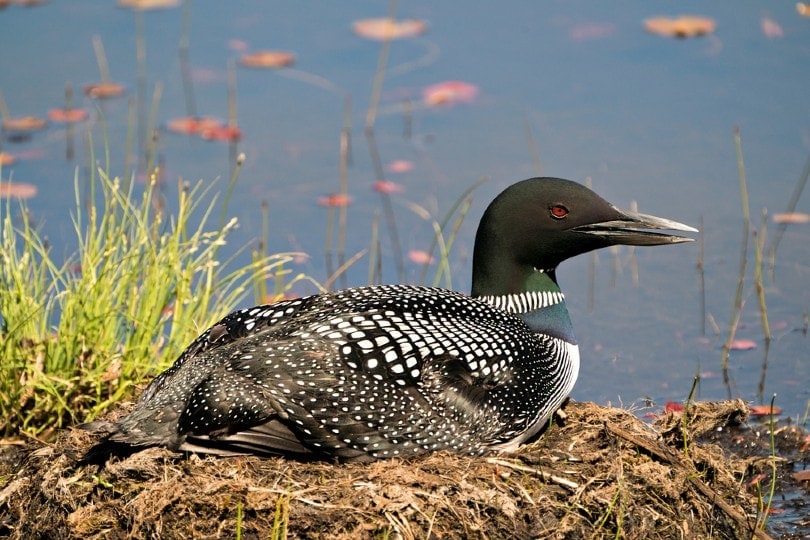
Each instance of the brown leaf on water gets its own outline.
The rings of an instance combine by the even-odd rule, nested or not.
[[[433,264],[436,260],[429,253],[423,250],[414,249],[408,252],[408,258],[413,262],[420,265]]]
[[[380,193],[389,194],[397,194],[404,193],[405,189],[403,185],[396,182],[385,180],[379,180],[374,182],[372,186],[374,190]]]
[[[748,339],[736,339],[731,341],[729,348],[731,350],[750,350],[754,349],[758,346],[755,341]]]
[[[781,26],[774,20],[767,16],[764,16],[761,20],[761,28],[764,35],[769,38],[779,38],[784,36],[784,32]]]
[[[410,172],[414,167],[414,163],[411,161],[402,159],[398,159],[390,162],[386,165],[386,170],[391,173],[403,173]]]
[[[664,412],[667,413],[671,412],[675,413],[679,413],[685,411],[685,407],[683,403],[671,401],[668,401],[664,407]]]
[[[249,44],[244,40],[235,38],[228,41],[228,49],[237,52],[241,53],[245,53],[249,48]]]
[[[672,18],[663,16],[646,19],[643,23],[645,29],[651,33],[667,37],[683,38],[701,36],[714,32],[716,27],[714,20],[707,17],[687,15]]]
[[[48,116],[51,121],[61,123],[77,123],[86,120],[89,116],[88,110],[77,108],[75,109],[49,109]]]
[[[317,202],[320,206],[329,207],[346,207],[350,205],[352,201],[351,197],[345,194],[333,193],[328,195],[324,196],[318,198]]]
[[[425,33],[427,29],[427,24],[423,21],[415,19],[396,20],[388,18],[378,18],[374,19],[366,19],[355,21],[352,26],[354,33],[361,37],[377,41],[382,41],[414,37]]]
[[[37,187],[31,184],[26,183],[8,182],[4,180],[0,180],[0,198],[9,198],[26,199],[34,197],[38,191]]]
[[[477,86],[463,81],[450,80],[435,84],[427,87],[422,90],[423,101],[428,106],[451,106],[460,103],[473,103],[478,96],[479,90]]]
[[[241,140],[242,136],[242,132],[240,128],[236,126],[220,126],[204,129],[202,129],[199,134],[205,140],[231,142],[235,142]]]
[[[749,414],[752,416],[765,416],[778,415],[782,413],[782,409],[776,406],[771,407],[770,405],[749,405]]]
[[[801,224],[810,223],[810,214],[796,212],[790,213],[778,213],[773,215],[772,219],[774,223]]]
[[[2,125],[3,129],[7,131],[22,132],[31,132],[43,129],[47,124],[46,120],[33,116],[23,116],[25,117],[6,118],[3,120]]]
[[[240,57],[239,62],[243,67],[258,69],[275,69],[292,66],[295,62],[296,58],[295,54],[287,51],[273,50],[263,50],[252,53],[245,54]]]
[[[180,0],[119,0],[118,5],[120,7],[143,11],[155,9],[162,9],[175,7],[180,4]]]
[[[0,167],[5,166],[13,165],[16,161],[16,157],[10,153],[4,152],[0,152]]]
[[[242,136],[242,130],[237,126],[224,124],[220,121],[214,118],[208,117],[181,117],[169,121],[166,126],[166,129],[172,132],[187,135],[197,135],[205,140],[214,141],[235,142],[241,140]]]
[[[83,89],[84,93],[90,97],[94,98],[103,99],[118,97],[125,93],[125,87],[120,84],[112,82],[102,82],[100,83],[96,83],[85,85]]]
[[[169,121],[166,126],[169,131],[187,135],[196,135],[208,130],[222,128],[224,124],[215,118],[207,117],[181,117]]]

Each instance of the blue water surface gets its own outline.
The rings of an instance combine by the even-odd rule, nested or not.
[[[740,127],[753,226],[759,230],[761,211],[784,212],[810,153],[810,19],[799,16],[792,3],[762,3],[521,1],[475,5],[459,1],[399,1],[397,17],[426,19],[430,27],[426,36],[392,43],[375,131],[382,162],[405,158],[416,165],[409,173],[388,176],[407,188],[392,199],[403,253],[429,247],[432,225],[410,210],[406,200],[424,207],[440,219],[466,187],[486,176],[458,233],[452,256],[452,288],[469,290],[471,252],[476,223],[488,201],[510,183],[539,173],[592,182],[595,190],[615,204],[697,225],[702,218],[705,238],[705,336],[698,271],[698,244],[636,250],[637,284],[628,248],[596,255],[591,295],[589,255],[564,263],[558,274],[567,297],[584,359],[574,398],[626,406],[684,400],[695,375],[701,374],[700,399],[738,397],[758,403],[775,393],[784,413],[806,423],[810,388],[810,343],[806,332],[810,301],[810,225],[790,225],[783,236],[766,290],[770,323],[775,328],[763,378],[764,343],[749,259],[738,337],[756,341],[757,349],[731,352],[729,385],[722,380],[720,346],[727,336],[739,270],[742,217],[734,128]],[[78,104],[91,110],[91,120],[76,127],[76,156],[66,160],[66,129],[54,124],[23,142],[3,141],[3,149],[22,156],[2,177],[37,185],[39,193],[28,205],[55,247],[69,255],[76,243],[70,220],[74,175],[87,179],[91,145],[102,164],[104,138],[110,143],[111,172],[122,175],[131,170],[143,182],[143,147],[132,164],[124,163],[128,134],[148,144],[143,119],[152,113],[156,89],[158,127],[187,114],[178,47],[187,20],[196,113],[227,119],[228,66],[243,50],[282,49],[297,53],[295,72],[236,69],[237,120],[245,136],[235,149],[247,155],[230,205],[241,224],[228,249],[255,242],[261,235],[261,201],[270,207],[270,251],[303,250],[312,257],[299,268],[324,282],[327,211],[316,199],[339,189],[340,134],[349,97],[352,153],[347,182],[354,201],[348,212],[348,256],[370,247],[373,216],[382,209],[363,125],[382,44],[352,34],[353,20],[387,15],[388,2],[232,1],[197,0],[179,8],[136,14],[108,0],[54,1],[30,10],[13,5],[0,13],[0,89],[13,116],[46,115],[48,109],[61,106],[65,82],[72,81]],[[229,146],[159,130],[157,148],[170,207],[178,179],[226,184],[234,164]],[[686,13],[704,14],[718,22],[715,34],[682,41],[648,34],[641,24],[646,17]],[[127,96],[98,103],[81,95],[81,86],[100,79],[92,44],[93,35],[102,38],[113,80],[127,85]],[[465,80],[481,89],[475,103],[433,108],[421,106],[421,88],[446,80]],[[407,259],[402,276],[382,217],[383,282],[418,281],[422,268]],[[348,285],[366,284],[368,261],[363,257],[344,277]],[[145,82],[139,90],[136,29],[141,25],[145,46]],[[780,25],[782,36],[768,37],[761,27],[766,18]],[[799,198],[797,211],[810,212],[810,193]],[[768,220],[769,245],[778,226]],[[141,123],[137,128],[128,121],[132,109]]]

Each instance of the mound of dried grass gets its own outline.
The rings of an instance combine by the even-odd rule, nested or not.
[[[282,459],[185,457],[160,449],[148,449],[123,459],[113,458],[102,467],[78,464],[78,459],[93,442],[83,431],[68,431],[53,445],[18,451],[14,459],[6,458],[0,498],[0,534],[16,538],[173,538],[178,537],[309,538],[575,538],[599,536],[634,538],[746,538],[765,535],[756,528],[756,502],[740,485],[745,466],[741,458],[725,456],[719,447],[692,442],[692,437],[746,416],[744,403],[693,404],[685,424],[679,415],[667,415],[651,426],[627,411],[583,403],[569,403],[563,425],[552,425],[538,442],[523,448],[518,454],[484,459],[440,453],[408,462],[390,460],[367,464],[298,463]]]

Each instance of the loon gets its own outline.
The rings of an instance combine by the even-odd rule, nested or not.
[[[512,184],[492,201],[481,218],[475,239],[471,296],[440,288],[400,285],[365,286],[235,310],[200,335],[167,370],[156,377],[143,392],[132,411],[117,422],[96,421],[84,426],[104,436],[94,449],[126,448],[131,452],[147,446],[221,455],[280,455],[302,460],[372,461],[385,458],[415,456],[439,450],[474,455],[512,451],[538,434],[572,391],[578,374],[580,358],[569,315],[555,273],[559,264],[570,257],[610,245],[657,245],[687,242],[693,239],[653,230],[696,232],[692,227],[667,219],[617,209],[588,188],[570,180],[543,177]]]

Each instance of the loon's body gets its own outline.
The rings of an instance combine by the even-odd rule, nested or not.
[[[537,434],[572,390],[579,370],[579,352],[554,270],[562,260],[590,250],[614,244],[652,245],[682,242],[690,239],[651,231],[645,229],[695,230],[690,227],[662,218],[620,211],[580,184],[561,179],[535,178],[512,185],[492,202],[482,218],[475,241],[472,296],[443,289],[407,286],[360,287],[254,307],[231,313],[197,338],[168,369],[149,384],[131,413],[115,424],[96,422],[91,427],[106,434],[103,445],[148,446],[221,454],[278,454],[301,458],[367,461],[396,456],[411,456],[442,449],[473,455],[512,450]]]

